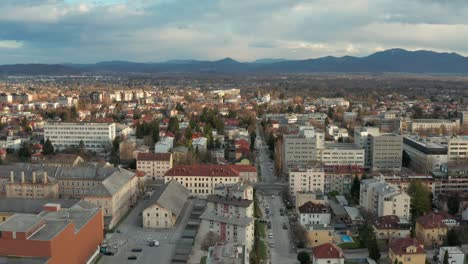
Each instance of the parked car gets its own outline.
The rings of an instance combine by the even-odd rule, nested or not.
[[[270,238],[268,239],[273,239],[273,233],[269,233],[268,237]]]
[[[130,251],[135,252],[142,252],[142,248],[134,248]]]
[[[283,229],[287,229],[287,225],[285,224],[283,224]]]
[[[137,260],[137,256],[133,255],[132,255],[128,257],[128,260]]]

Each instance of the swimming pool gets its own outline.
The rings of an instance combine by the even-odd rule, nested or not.
[[[345,243],[349,243],[353,242],[353,240],[350,236],[346,235],[342,235],[341,238],[341,240]]]

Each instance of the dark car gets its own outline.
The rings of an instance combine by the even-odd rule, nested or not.
[[[132,252],[142,252],[142,248],[134,248],[133,247]]]
[[[109,251],[105,253],[104,254],[104,255],[109,256],[113,256],[114,254],[114,253]]]
[[[137,258],[137,256],[133,255],[132,255],[128,257],[128,260],[136,260]]]
[[[283,224],[283,229],[287,229],[287,225],[285,224]]]
[[[267,228],[270,229],[272,228],[271,222],[268,222],[267,224]]]

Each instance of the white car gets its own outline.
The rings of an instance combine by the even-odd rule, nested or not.
[[[273,233],[269,233],[268,237],[270,238],[268,239],[273,239]]]

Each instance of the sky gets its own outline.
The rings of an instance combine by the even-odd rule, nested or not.
[[[251,61],[261,58],[307,59],[330,55],[337,56],[363,56],[390,48],[402,48],[410,50],[424,49],[445,52],[455,52],[468,56],[468,1],[464,0],[0,0],[0,64],[33,63],[93,63],[101,61],[120,60],[143,62],[155,62],[176,59],[191,59],[216,60],[228,57],[241,61]]]

